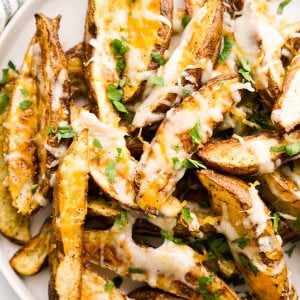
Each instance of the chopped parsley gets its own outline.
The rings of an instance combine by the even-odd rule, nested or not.
[[[192,93],[191,91],[187,89],[183,89],[182,92],[184,97],[190,96]]]
[[[278,213],[274,213],[273,216],[273,228],[276,233],[278,233],[278,227],[280,220],[280,215],[279,217]]]
[[[227,37],[224,37],[224,46],[222,51],[219,56],[217,61],[219,62],[217,63],[220,63],[226,60],[229,56],[231,52],[233,44],[233,41]]]
[[[289,257],[291,257],[293,252],[296,247],[296,245],[294,245],[288,249],[284,251]]]
[[[243,255],[239,255],[239,258],[242,265],[246,268],[250,270],[256,275],[258,272],[258,270],[257,266],[254,265],[248,258]]]
[[[129,47],[123,44],[124,38],[123,41],[115,38],[111,44],[111,49],[117,61],[116,64],[116,69],[121,73],[125,70],[126,64],[125,58],[124,57],[125,53],[129,51]]]
[[[160,86],[164,86],[164,79],[165,78],[161,77],[150,76],[149,78],[150,82],[154,85]]]
[[[94,138],[93,142],[93,146],[97,147],[98,148],[102,148],[102,145],[99,139],[95,138]]]
[[[32,101],[30,100],[26,100],[22,101],[19,105],[20,109],[25,110],[29,108],[32,104]]]
[[[144,271],[139,268],[134,268],[130,267],[128,271],[130,272],[128,273],[135,274],[142,274],[143,272]]]
[[[151,54],[151,58],[160,65],[164,65],[166,62],[166,61],[160,54],[153,52]]]
[[[286,148],[286,146],[284,145],[282,146],[274,146],[270,147],[270,151],[273,152],[285,152]]]
[[[186,158],[182,161],[182,165],[187,168],[190,169],[199,169],[197,168],[207,169],[207,167],[201,162],[200,161],[187,158]]]
[[[110,281],[107,281],[105,284],[104,288],[105,292],[110,292],[114,287],[114,283]]]
[[[183,243],[181,238],[177,238],[170,234],[166,231],[165,230],[161,230],[161,236],[170,241],[171,241],[176,244],[181,244]]]
[[[271,147],[270,150],[272,152],[285,152],[287,155],[292,156],[296,155],[296,154],[300,153],[300,142],[296,142],[288,145],[276,146]]]
[[[118,89],[114,84],[110,84],[108,85],[107,94],[108,98],[111,100],[113,105],[117,111],[127,114],[129,114],[128,110],[127,109],[123,103],[121,101],[123,96],[123,92],[122,89]]]
[[[30,95],[28,90],[23,88],[20,89],[20,90],[23,96],[25,97],[29,97],[29,95]]]
[[[205,241],[207,245],[210,250],[209,255],[210,258],[226,258],[230,257],[230,250],[227,242],[224,236],[218,235],[212,235]]]
[[[46,135],[50,135],[48,134],[53,133],[55,132],[53,126],[51,125],[49,125],[46,130]]]
[[[111,161],[107,164],[107,165],[105,169],[105,174],[109,182],[110,183],[111,183],[115,180],[116,174],[116,169],[115,171],[116,163],[117,162]]]
[[[10,69],[3,69],[2,72],[2,78],[0,82],[0,85],[2,85],[6,84],[8,78],[9,70]]]
[[[0,93],[0,114],[3,114],[9,102],[9,94],[4,92],[5,93]]]
[[[290,0],[285,0],[283,1],[279,4],[279,5],[277,9],[277,14],[282,15],[283,11],[285,7],[286,6],[292,1]]]
[[[191,18],[187,13],[183,18],[181,22],[182,27],[184,27],[185,28],[189,22],[190,22]]]
[[[241,68],[239,68],[238,73],[247,81],[253,83],[255,83],[252,77],[250,71],[251,73],[251,68],[249,63],[244,57],[240,56],[239,55],[239,59],[241,64]]]
[[[121,160],[121,156],[122,150],[121,148],[117,147],[117,151],[116,162],[119,162]]]
[[[73,138],[73,137],[77,135],[77,132],[73,130],[71,126],[60,126],[62,127],[58,127],[58,132],[57,130],[56,136],[58,140],[59,143],[63,137],[64,140],[65,139]]]
[[[32,191],[34,191],[38,188],[38,184],[32,184],[30,187],[31,192]]]
[[[174,146],[173,149],[176,153],[179,153],[180,149],[181,148],[177,145],[178,146]]]
[[[114,223],[114,227],[115,225],[118,229],[122,229],[126,226],[125,225],[127,219],[126,214],[126,210],[122,210],[120,216],[120,218],[115,220]]]
[[[8,66],[8,67],[16,73],[19,74],[19,72],[16,67],[14,63],[10,60],[9,59]]]
[[[249,241],[250,241],[250,239],[246,237],[240,237],[238,238],[237,238],[233,240],[232,239],[232,243],[234,243],[238,244],[239,248],[244,249]]]
[[[173,157],[172,160],[173,164],[173,168],[176,170],[177,170],[181,169],[182,165],[178,157]]]
[[[212,275],[208,277],[197,277],[197,279],[199,287],[200,294],[202,295],[205,300],[211,300],[212,298],[209,294],[207,290],[207,286],[213,283],[214,281],[213,275]],[[214,299],[217,299],[218,299],[219,295],[217,295],[217,298],[215,296]]]
[[[190,211],[188,208],[184,207],[183,207],[181,212],[183,219],[187,222],[191,222],[193,221],[193,217],[191,216]]]
[[[199,119],[191,130],[189,134],[191,138],[194,145],[198,145],[200,142],[202,138],[201,133],[201,124]]]
[[[126,83],[126,79],[124,78],[121,79],[120,78],[118,83],[119,87],[123,88],[124,87]]]

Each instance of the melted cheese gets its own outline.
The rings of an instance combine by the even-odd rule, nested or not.
[[[54,111],[58,111],[61,106],[61,100],[62,98],[66,98],[69,95],[64,91],[64,87],[65,83],[68,79],[68,73],[66,69],[61,69],[57,77],[54,85],[53,86],[53,91],[52,89],[53,97],[51,104],[51,109]]]

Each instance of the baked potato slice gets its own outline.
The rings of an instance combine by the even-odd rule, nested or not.
[[[300,96],[300,54],[295,56],[290,65],[288,69],[287,74],[284,81],[282,95],[278,99],[275,104],[272,112],[271,119],[275,125],[286,132],[289,132],[293,129],[300,124],[300,111],[299,107],[298,100]]]
[[[176,216],[181,208],[179,204],[170,211],[170,204],[166,208],[167,201],[171,196],[175,188],[176,183],[182,178],[186,170],[183,162],[191,158],[198,148],[207,142],[212,135],[213,130],[216,125],[223,120],[224,114],[229,111],[234,101],[231,91],[239,81],[238,76],[234,73],[232,74],[219,76],[207,82],[199,91],[184,99],[181,104],[169,110],[164,120],[158,129],[155,136],[150,144],[145,149],[138,164],[135,180],[138,191],[136,200],[140,208],[148,214],[156,215],[160,213],[170,216]],[[193,130],[197,132],[197,137],[195,142],[192,132]]]
[[[7,169],[8,173],[7,182],[11,197],[13,206],[17,209],[18,213],[26,215],[30,215],[39,207],[39,203],[32,197],[35,189],[35,176],[37,168],[36,160],[37,150],[34,140],[37,133],[37,88],[36,83],[32,74],[32,70],[34,63],[34,49],[36,42],[36,37],[33,37],[25,55],[24,63],[20,70],[20,73],[15,83],[14,90],[12,94],[6,121],[7,149],[5,157],[7,164]]]
[[[275,234],[270,216],[270,213],[259,196],[257,190],[254,185],[249,186],[247,183],[237,178],[221,174],[211,170],[202,170],[197,172],[198,177],[202,184],[211,193],[211,204],[216,213],[223,218],[215,224],[216,230],[225,235],[238,268],[244,277],[249,291],[253,298],[258,299],[292,299],[296,298],[295,292],[289,281],[287,270],[284,260],[281,245],[281,238]]]
[[[300,194],[299,183],[297,179],[300,173],[300,164],[299,160],[295,160],[292,167],[286,164],[281,167],[270,174],[264,174],[258,178],[263,188],[262,191],[262,195],[269,203],[282,217],[286,219],[290,226],[293,230],[299,233],[300,232],[300,228],[294,224],[295,222],[300,215]]]
[[[88,199],[88,215],[95,216],[106,217],[116,219],[120,217],[121,211],[121,210],[117,205],[111,204],[106,201],[102,199]]]
[[[51,279],[50,277],[49,295],[50,299],[81,299],[82,271],[82,242],[83,226],[87,210],[87,203],[86,196],[88,181],[88,131],[83,129],[75,138],[61,162],[57,171],[54,189],[53,210],[53,220],[52,224],[54,241],[52,241],[50,256],[49,257]]]
[[[68,62],[59,42],[58,33],[60,18],[51,19],[41,14],[36,14],[37,42],[35,45],[35,74],[37,82],[39,95],[38,106],[38,133],[35,139],[38,149],[39,168],[38,173],[38,185],[33,196],[33,200],[41,205],[46,205],[50,197],[56,170],[60,160],[66,152],[68,144],[65,138],[67,130],[69,138],[73,132],[69,126],[69,95]]]
[[[126,146],[125,136],[126,132],[122,127],[114,127],[99,121],[95,115],[80,107],[72,106],[71,111],[72,126],[76,131],[80,131],[86,128],[89,129],[89,172],[96,183],[102,190],[105,193],[122,204],[133,208],[137,207],[135,200],[134,178],[136,167],[136,162],[131,156]]]
[[[211,297],[217,293],[220,299],[238,299],[237,295],[220,279],[207,270],[202,264],[202,256],[183,244],[179,245],[167,240],[160,246],[156,248],[138,245],[132,240],[132,228],[136,219],[127,211],[111,229],[106,231],[85,231],[83,243],[84,251],[84,257],[88,261],[110,269],[122,276],[130,276],[134,281],[146,282],[152,287],[161,289],[185,299],[201,299],[201,293]],[[202,280],[204,281],[209,280],[209,284],[201,285]],[[200,280],[200,292],[199,289],[198,280]]]
[[[38,234],[32,238],[20,249],[16,252],[10,260],[10,264],[13,269],[19,274],[25,276],[30,276],[34,275],[40,271],[46,260],[50,249],[50,239],[52,231],[51,220],[49,217],[44,223],[41,228]]]
[[[173,0],[153,0],[146,2],[142,0],[136,0],[130,6],[131,12],[128,17],[128,27],[127,25],[129,51],[126,54],[126,66],[123,75],[126,79],[125,85],[123,88],[123,100],[132,102],[138,100],[142,95],[146,86],[147,79],[149,75],[153,74],[152,70],[156,70],[159,66],[164,64],[164,54],[168,47],[171,36],[172,28]]]
[[[119,79],[119,75],[116,66],[116,61],[111,46],[114,39],[120,40],[123,34],[121,29],[127,28],[130,1],[126,0],[122,0],[115,2],[108,0],[89,0],[85,26],[84,43],[84,65],[86,65],[85,72],[86,79],[90,90],[91,98],[97,103],[98,109],[98,118],[103,122],[115,126],[119,123],[120,118],[113,106],[112,102],[108,99],[107,92],[108,84],[113,83],[117,83]]]
[[[137,107],[135,115],[132,123],[134,127],[144,127],[160,121],[163,119],[167,110],[182,99],[184,90],[192,85],[194,90],[198,90],[201,84],[202,75],[202,71],[209,71],[213,66],[219,53],[219,49],[222,35],[222,19],[223,15],[222,4],[220,0],[206,1],[201,7],[197,6],[193,16],[183,32],[180,43],[176,48],[165,65],[162,68],[159,76],[163,78],[164,82],[164,86],[155,86],[147,96]]]
[[[130,299],[121,291],[115,287],[114,287],[113,283],[105,279],[96,272],[90,267],[84,266],[83,270],[82,279],[82,290],[80,299],[85,300],[99,300],[103,299],[114,300],[125,300]]]
[[[263,133],[251,136],[233,138],[226,140],[221,140],[213,141],[207,144],[198,151],[198,154],[202,161],[208,166],[219,171],[235,175],[249,175],[267,173],[272,173],[281,161],[280,160],[283,156],[283,152],[274,152],[270,151],[270,147],[275,147],[282,143],[282,140],[277,133]]]
[[[181,298],[174,295],[169,294],[159,290],[146,287],[143,287],[130,292],[129,296],[131,299],[140,300],[182,300],[185,298]]]
[[[4,156],[4,148],[6,147],[5,138],[6,134],[6,130],[4,127],[4,123],[6,119],[7,113],[7,108],[0,116],[0,183],[0,208],[1,206],[0,215],[0,232],[6,237],[16,243],[21,244],[27,242],[30,238],[30,223],[29,217],[17,213],[17,209],[12,205],[12,200],[11,195],[5,183],[7,179],[8,174],[7,165]],[[11,83],[4,86],[1,90],[1,94],[6,93],[8,98],[10,96],[13,90],[13,84]]]

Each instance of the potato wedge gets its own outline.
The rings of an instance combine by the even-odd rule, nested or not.
[[[82,228],[87,211],[87,203],[86,196],[88,180],[88,130],[83,130],[74,140],[67,152],[65,156],[61,161],[58,169],[54,189],[53,210],[53,232],[55,244],[51,246],[50,261],[51,272],[50,287],[50,299],[81,299],[82,269]]]
[[[153,53],[163,58],[164,54],[168,47],[171,36],[172,28],[173,1],[169,0],[152,0],[146,2],[142,0],[135,0],[130,7],[131,11],[128,17],[128,25],[127,29],[128,35],[128,42],[129,50],[126,54],[126,67],[123,76],[127,79],[123,90],[124,94],[123,99],[125,101],[134,101],[138,100],[144,91],[146,85],[147,79],[152,72],[150,71],[157,69],[162,63],[160,64],[152,58]]]
[[[20,73],[16,81],[14,90],[11,97],[10,105],[6,120],[7,138],[7,152],[5,156],[8,173],[7,183],[11,196],[13,206],[17,209],[19,213],[26,215],[30,215],[39,207],[39,203],[32,197],[35,189],[35,177],[37,166],[36,161],[37,149],[34,140],[37,133],[37,88],[36,83],[32,74],[32,70],[34,62],[34,49],[36,41],[36,37],[34,37],[31,42],[27,50],[22,68],[20,69]]]
[[[33,196],[33,200],[41,205],[45,205],[49,200],[56,170],[59,162],[65,153],[69,143],[64,139],[64,135],[59,135],[60,132],[71,131],[69,127],[69,92],[68,66],[66,57],[61,47],[58,36],[60,17],[54,19],[50,19],[41,14],[36,14],[37,38],[37,43],[35,46],[35,73],[39,89],[38,118],[38,133],[35,140],[37,144],[38,148],[39,167],[38,174],[38,186]]]
[[[21,244],[27,242],[30,238],[30,223],[29,217],[17,213],[17,209],[12,205],[12,200],[11,195],[5,183],[8,175],[7,165],[5,161],[3,152],[5,147],[5,137],[6,131],[3,124],[6,119],[7,113],[6,109],[0,116],[0,183],[0,208],[1,206],[0,215],[0,232],[6,237],[16,243]],[[5,93],[9,96],[11,93],[13,88],[7,85],[1,90],[1,94]]]
[[[45,262],[47,257],[50,250],[50,240],[52,229],[51,223],[51,219],[49,217],[44,223],[41,228],[38,234],[32,238],[20,249],[16,252],[10,260],[10,264],[13,269],[19,274],[25,276],[30,276],[34,275],[40,271]]]
[[[97,104],[98,108],[98,118],[104,123],[115,126],[118,124],[120,119],[118,114],[115,110],[112,103],[107,96],[107,88],[109,83],[117,83],[119,79],[119,75],[116,69],[116,62],[111,48],[111,44],[115,38],[121,40],[122,32],[119,28],[126,28],[128,20],[129,6],[129,0],[122,0],[115,2],[108,0],[101,1],[99,0],[89,0],[88,4],[88,8],[85,26],[84,45],[85,60],[84,62],[86,66],[85,75],[89,86],[91,97]]]
[[[185,299],[200,299],[201,295],[198,284],[197,278],[202,277],[211,278],[210,283],[205,288],[207,295],[212,295],[218,293],[220,299],[238,299],[237,295],[221,280],[208,271],[202,264],[202,257],[186,245],[178,245],[172,242],[166,240],[162,245],[156,248],[141,246],[137,245],[132,239],[132,226],[134,225],[135,219],[128,211],[126,215],[109,230],[101,232],[99,231],[85,231],[83,244],[84,250],[84,257],[88,261],[110,269],[123,276],[124,275],[130,276],[135,281],[147,282],[152,287],[159,288],[169,292]]]
[[[72,106],[71,111],[72,126],[76,131],[80,131],[86,128],[89,129],[89,171],[94,180],[104,192],[112,198],[129,207],[136,208],[134,182],[134,178],[136,167],[136,162],[131,156],[126,146],[126,142],[124,137],[126,133],[121,127],[117,128],[99,121],[95,115],[80,107]]]
[[[140,288],[133,291],[129,294],[129,297],[136,300],[182,300],[185,298],[181,298],[174,295],[169,294],[159,290],[145,287],[144,288]]]
[[[207,142],[212,135],[213,130],[216,125],[223,120],[223,116],[231,107],[234,101],[231,91],[238,82],[238,76],[234,73],[229,75],[223,75],[215,78],[207,82],[199,91],[184,99],[180,105],[169,110],[166,117],[158,129],[151,143],[145,150],[138,164],[135,180],[138,190],[136,200],[140,208],[148,214],[156,215],[160,213],[170,216],[178,215],[178,210],[164,207],[168,198],[170,197],[175,188],[176,183],[182,178],[186,170],[182,163],[185,159],[190,159],[197,149]],[[196,128],[198,133],[201,138],[194,142],[190,132]],[[178,204],[177,209],[181,210],[181,206]],[[223,86],[221,88],[219,82],[223,82]]]
[[[202,184],[211,194],[211,204],[216,213],[222,217],[221,221],[216,223],[215,227],[218,232],[223,233],[226,237],[237,266],[244,277],[250,293],[256,299],[278,299],[283,298],[290,299],[294,299],[296,295],[294,290],[291,286],[289,280],[281,246],[281,238],[275,234],[270,217],[270,213],[260,198],[254,185],[250,186],[240,179],[226,175],[223,175],[211,170],[202,170],[197,172],[198,177]]]
[[[250,136],[244,138],[240,137],[219,141],[214,141],[207,144],[198,151],[198,155],[205,164],[214,169],[227,173],[235,175],[249,175],[267,173],[272,173],[281,162],[280,159],[283,155],[282,153],[269,151],[272,146],[277,146],[282,143],[280,136],[275,133],[261,133],[261,134]]]
[[[89,199],[88,202],[88,215],[95,216],[100,216],[112,218],[116,219],[120,217],[121,211],[121,209],[119,207],[115,207],[109,203],[106,201],[102,199]]]
[[[295,56],[290,65],[284,82],[282,94],[278,99],[275,104],[273,108],[271,119],[278,127],[286,132],[289,132],[293,129],[300,124],[300,111],[299,106],[297,101],[300,96],[300,54]]]
[[[103,299],[116,300],[123,300],[130,299],[121,291],[115,287],[114,287],[112,282],[106,280],[93,270],[89,267],[85,266],[83,270],[82,279],[82,289],[81,300],[99,300]]]
[[[207,1],[203,6],[197,8],[192,18],[186,27],[181,38],[181,42],[174,51],[168,61],[163,67],[159,75],[164,79],[164,86],[155,86],[143,101],[137,106],[135,115],[132,123],[134,127],[144,127],[160,121],[164,118],[166,111],[176,103],[180,102],[185,85],[192,85],[195,90],[199,89],[201,82],[201,70],[208,71],[214,64],[219,53],[219,49],[222,35],[222,16],[223,18],[222,4],[220,0]]]

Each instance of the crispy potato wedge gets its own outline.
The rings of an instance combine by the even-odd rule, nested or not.
[[[165,114],[170,107],[179,102],[183,96],[181,91],[188,85],[193,86],[196,91],[201,86],[202,70],[206,70],[213,67],[219,53],[219,49],[222,35],[222,19],[223,17],[222,4],[220,0],[207,1],[202,7],[197,7],[193,16],[183,33],[180,43],[174,51],[166,64],[162,68],[160,75],[164,80],[164,86],[157,86],[153,88],[148,96],[137,106],[135,115],[132,123],[134,127],[144,127],[160,121],[164,118]]]
[[[50,240],[52,229],[51,223],[51,219],[49,217],[44,223],[41,228],[38,234],[32,238],[20,249],[16,252],[10,260],[10,264],[13,269],[19,274],[25,276],[30,276],[34,275],[40,271],[45,262],[47,257],[50,250]]]
[[[17,209],[12,205],[12,200],[11,195],[6,185],[6,181],[8,174],[7,165],[5,161],[3,152],[5,147],[5,136],[6,132],[3,124],[6,119],[7,113],[6,109],[0,116],[0,183],[0,208],[1,206],[0,215],[0,232],[6,237],[16,243],[21,244],[27,242],[30,238],[30,221],[28,216],[24,216],[17,213]],[[1,94],[6,92],[8,96],[12,93],[13,87],[13,83],[5,86],[1,90]]]
[[[13,206],[17,209],[19,213],[26,215],[30,215],[39,207],[39,203],[32,197],[34,192],[35,176],[37,167],[36,160],[37,149],[34,140],[37,133],[37,86],[31,71],[34,63],[34,46],[36,42],[36,37],[34,37],[31,42],[27,50],[22,68],[20,69],[20,73],[16,81],[14,90],[12,94],[6,121],[7,137],[7,152],[5,156],[8,173],[7,183],[11,196]]]
[[[300,54],[293,59],[290,65],[284,82],[282,94],[278,99],[275,104],[272,112],[271,119],[278,127],[286,132],[289,132],[293,129],[300,124],[300,111],[298,103],[298,100],[300,96]]]
[[[107,88],[109,83],[117,83],[119,79],[119,75],[116,69],[116,62],[111,48],[111,44],[114,39],[121,39],[122,33],[119,28],[126,28],[128,20],[129,6],[130,1],[122,0],[115,2],[108,0],[103,1],[97,0],[89,0],[85,28],[84,40],[85,72],[86,79],[88,83],[91,97],[97,104],[98,108],[98,118],[103,122],[115,126],[118,124],[120,119],[118,114],[115,110],[112,103],[107,96]]]
[[[116,206],[117,205],[112,205],[106,201],[102,199],[89,199],[88,202],[88,215],[95,216],[100,216],[112,218],[116,219],[120,217],[120,208],[114,206]]]
[[[133,291],[129,294],[129,297],[136,300],[182,300],[185,298],[181,298],[174,295],[169,294],[159,290],[145,287],[141,288],[140,288]]]
[[[202,161],[208,166],[214,169],[227,173],[235,175],[249,175],[267,173],[272,173],[278,165],[283,154],[279,152],[273,152],[269,150],[273,146],[277,146],[282,143],[280,136],[275,133],[266,133],[250,136],[244,138],[240,137],[219,141],[213,141],[207,144],[198,151],[198,154]]]
[[[56,169],[60,160],[67,150],[68,142],[63,138],[60,140],[57,135],[58,130],[69,128],[69,90],[68,65],[66,57],[61,47],[58,37],[58,33],[60,18],[50,19],[41,14],[37,14],[36,19],[37,33],[36,31],[37,41],[35,45],[35,71],[39,89],[38,118],[38,134],[35,140],[37,144],[38,148],[39,167],[38,174],[38,186],[33,196],[33,200],[41,205],[45,205],[48,201],[50,197]]]
[[[130,276],[135,281],[147,282],[152,287],[159,288],[185,299],[199,299],[200,295],[197,278],[202,276],[206,277],[212,276],[212,283],[207,286],[207,294],[211,295],[217,292],[220,299],[238,299],[237,295],[221,280],[208,271],[202,264],[202,257],[186,245],[178,245],[167,240],[159,247],[155,248],[137,245],[132,238],[132,228],[136,219],[127,211],[127,217],[122,219],[109,230],[105,231],[85,231],[83,242],[84,252],[84,257],[88,261],[110,269],[123,276],[124,275]]]
[[[238,268],[245,278],[250,294],[256,299],[281,299],[279,298],[294,299],[296,296],[295,291],[291,286],[289,280],[281,246],[281,238],[275,234],[269,214],[268,210],[260,198],[254,185],[250,186],[240,179],[226,175],[223,175],[211,170],[200,170],[197,174],[201,182],[211,194],[211,203],[214,210],[223,218],[215,226],[216,230],[225,235]]]
[[[85,300],[99,300],[103,299],[114,300],[123,300],[130,299],[121,291],[112,285],[110,287],[110,281],[106,280],[93,270],[89,267],[85,266],[83,270],[82,279],[82,293],[80,299]]]
[[[126,67],[123,75],[126,79],[126,83],[123,89],[124,96],[123,97],[124,101],[134,101],[138,100],[144,91],[146,85],[147,79],[151,73],[151,71],[156,69],[161,65],[150,56],[154,53],[161,56],[163,59],[164,54],[168,47],[171,36],[172,28],[173,1],[169,0],[153,0],[146,2],[142,0],[135,0],[130,7],[131,11],[128,17],[128,25],[127,29],[128,35],[128,42],[129,50],[126,54]]]
[[[300,215],[300,194],[299,183],[297,179],[300,173],[300,163],[298,160],[294,162],[292,171],[289,166],[285,165],[270,174],[265,174],[259,177],[259,180],[263,187],[262,192],[264,199],[268,201],[273,208],[284,218],[285,217],[291,228],[295,231],[299,233],[300,229],[295,226],[295,221]]]
[[[231,107],[234,101],[231,91],[238,82],[238,76],[234,73],[229,75],[223,75],[215,78],[207,82],[199,91],[184,99],[180,105],[169,110],[166,117],[158,129],[151,143],[145,150],[138,164],[135,180],[138,189],[137,200],[139,207],[147,213],[155,215],[160,213],[170,216],[178,214],[178,210],[164,207],[168,198],[170,197],[175,188],[176,183],[182,178],[186,170],[181,164],[186,159],[190,159],[197,149],[207,142],[212,135],[213,130],[216,125],[223,120],[223,116]],[[191,132],[197,125],[199,128],[201,138],[195,144],[191,136]],[[181,210],[181,206],[178,204],[177,209]],[[223,82],[222,88],[218,83]],[[177,161],[179,166],[174,165]],[[201,121],[201,126],[197,124]]]
[[[95,115],[80,107],[72,106],[71,111],[72,127],[79,132],[85,128],[89,128],[89,171],[94,180],[107,195],[125,205],[129,207],[136,208],[137,206],[135,202],[134,178],[136,167],[136,162],[131,156],[126,146],[126,142],[124,137],[126,133],[121,127],[117,128],[99,121]]]
[[[55,244],[51,246],[50,260],[51,276],[49,290],[49,295],[50,299],[81,299],[82,269],[82,237],[83,229],[82,229],[87,211],[87,203],[86,196],[88,180],[88,130],[83,130],[74,140],[67,152],[65,156],[61,161],[58,169],[54,189],[53,210],[53,232]]]

